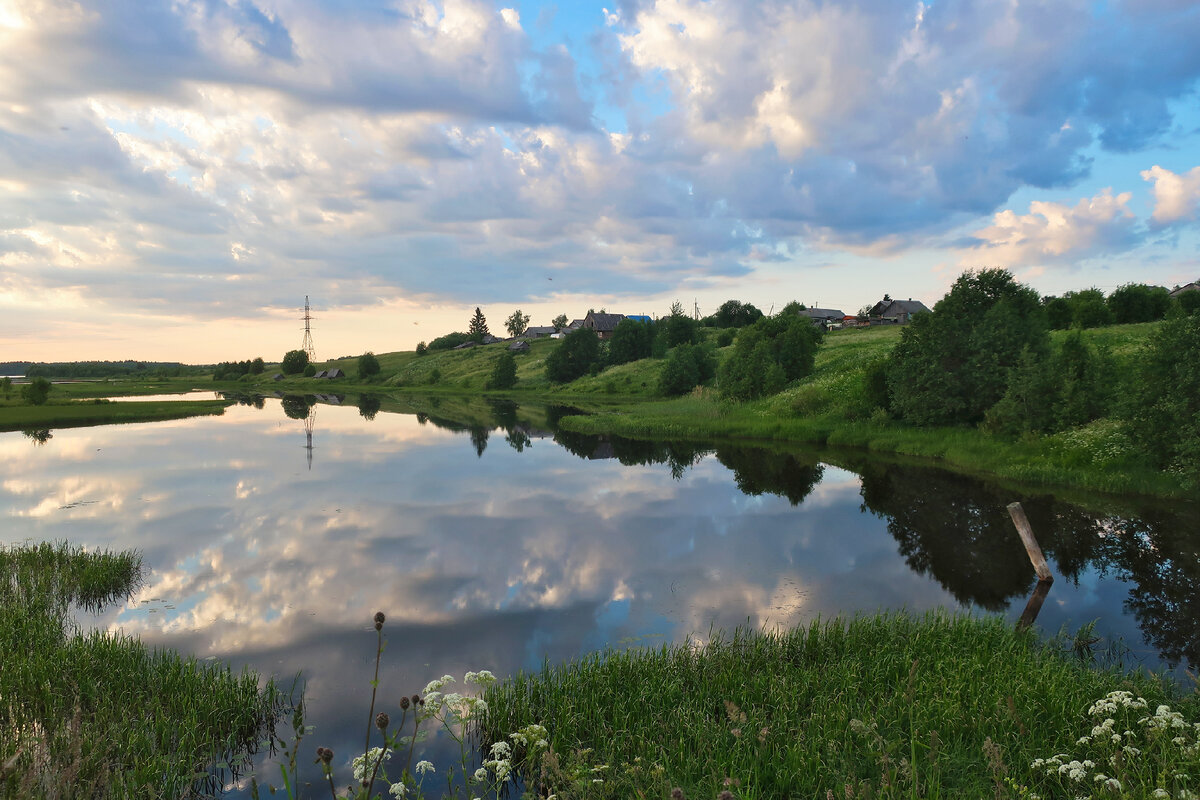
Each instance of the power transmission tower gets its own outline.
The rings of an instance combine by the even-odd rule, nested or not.
[[[306,295],[305,300],[303,321],[305,322],[302,348],[308,356],[310,362],[315,361],[315,350],[311,334],[310,322],[313,318],[310,312],[309,297]]]
[[[694,317],[698,322],[701,318],[700,313],[698,302],[694,297]]]

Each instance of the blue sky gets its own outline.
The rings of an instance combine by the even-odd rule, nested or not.
[[[0,0],[0,344],[6,359],[137,358],[201,362],[279,356],[300,344],[299,310],[307,294],[320,315],[314,332],[319,358],[403,349],[463,326],[478,305],[496,328],[518,306],[543,325],[560,312],[579,317],[589,308],[661,315],[675,299],[706,312],[732,297],[769,309],[795,300],[853,312],[888,294],[935,302],[963,269],[1003,265],[1044,294],[1137,282],[1171,286],[1200,278],[1197,227],[1200,211],[1200,7],[1181,1],[981,0],[930,3],[695,0],[615,0],[606,4],[461,0],[214,0],[82,2]]]

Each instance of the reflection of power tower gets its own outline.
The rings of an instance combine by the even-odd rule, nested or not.
[[[305,418],[304,425],[306,436],[306,444],[308,469],[311,470],[313,455],[313,433],[315,425],[315,412],[316,406],[314,405],[309,407],[307,417]]]
[[[313,318],[310,312],[309,298],[306,295],[303,320],[305,324],[302,348],[308,356],[310,362],[315,361],[315,350],[311,334],[310,323]]]

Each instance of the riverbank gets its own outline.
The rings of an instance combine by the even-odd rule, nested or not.
[[[929,797],[1151,797],[1159,787],[1174,797],[1197,790],[1200,762],[1196,742],[1200,694],[1185,694],[1158,677],[1094,665],[1085,634],[1047,644],[999,619],[937,613],[919,617],[898,613],[812,623],[809,627],[777,632],[737,631],[727,637],[715,634],[656,650],[612,650],[514,677],[487,692],[486,741],[495,742],[533,722],[546,726],[548,750],[521,750],[527,782],[563,796],[598,798],[667,797],[677,786],[687,798],[712,798],[727,790],[733,798],[821,797],[854,798]],[[1190,724],[1176,729],[1167,703]],[[1113,691],[1129,693],[1104,702]],[[1060,772],[1058,764],[1078,764]]]
[[[224,400],[181,401],[123,402],[107,402],[81,401],[48,403],[40,406],[26,405],[0,405],[0,431],[32,430],[112,424],[161,421],[207,415],[220,415],[231,402]]]
[[[560,343],[547,339],[532,340],[529,351],[516,356],[517,382],[512,389],[495,393],[486,387],[498,361],[507,351],[507,343],[423,354],[400,352],[379,354],[380,373],[365,380],[351,377],[332,380],[291,376],[275,381],[273,364],[262,375],[248,375],[237,381],[158,380],[142,384],[140,394],[201,388],[261,395],[335,395],[391,410],[388,398],[423,396],[472,398],[486,397],[571,406],[589,413],[562,418],[561,425],[569,431],[645,438],[708,441],[728,439],[804,443],[931,459],[948,468],[995,477],[1033,487],[1073,488],[1106,493],[1176,498],[1193,498],[1197,487],[1186,475],[1157,470],[1139,454],[1121,421],[1109,416],[1057,434],[1008,438],[973,427],[916,427],[890,417],[875,405],[869,390],[871,368],[885,359],[900,339],[900,326],[834,331],[817,351],[815,373],[774,396],[751,402],[722,401],[713,389],[699,388],[681,398],[663,399],[657,384],[664,360],[650,358],[614,366],[565,384],[552,383],[545,375],[545,359]],[[181,401],[172,403],[114,404],[93,407],[66,405],[37,407],[0,405],[0,430],[46,428],[59,425],[151,420],[214,412],[228,401]],[[1110,389],[1118,398],[1126,392],[1143,348],[1159,322],[1083,330],[1086,343],[1105,355],[1111,376]],[[77,397],[140,393],[136,382],[66,384],[61,391]],[[321,368],[338,367],[350,375],[356,374],[356,358],[327,361]],[[716,348],[717,359],[729,358],[733,347]]]

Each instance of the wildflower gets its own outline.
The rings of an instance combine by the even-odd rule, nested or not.
[[[493,758],[498,759],[508,758],[511,754],[511,746],[505,741],[501,740],[494,743],[491,748],[491,754]]]
[[[376,630],[380,631],[385,621],[385,614],[381,611],[375,613],[374,618],[374,625]]]
[[[439,692],[447,684],[455,682],[455,680],[451,675],[447,674],[438,679],[431,680],[422,691],[427,700],[430,693]]]
[[[371,749],[365,756],[356,756],[352,763],[353,774],[356,781],[366,780],[375,770],[376,762],[386,762],[391,759],[391,751],[376,747]]]
[[[489,670],[482,670],[478,672],[467,671],[464,677],[464,682],[473,683],[483,686],[487,686],[497,682],[495,677]]]
[[[437,771],[434,766],[429,760],[421,760],[416,764],[415,769],[416,774],[421,775]]]
[[[405,696],[400,699],[399,704],[402,710],[407,710],[410,706],[411,702],[409,697]]]
[[[396,782],[391,785],[389,793],[398,800],[406,796],[408,790],[402,782]]]
[[[385,712],[380,712],[375,719],[375,724],[378,729],[385,732],[390,722],[389,715]]]
[[[485,768],[481,767],[475,771],[474,775],[474,779],[478,782],[485,782],[488,778],[488,772]]]

